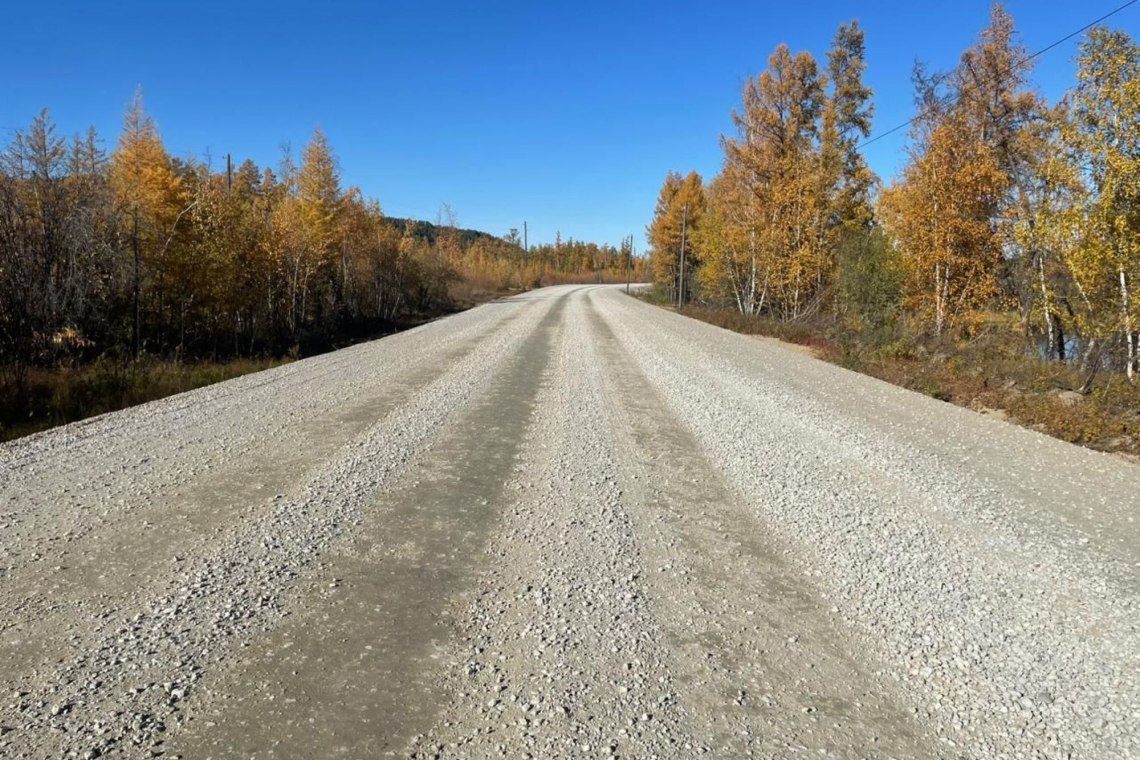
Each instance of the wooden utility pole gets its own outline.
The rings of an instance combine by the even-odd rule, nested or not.
[[[528,224],[524,219],[524,252],[529,255],[528,232]]]
[[[685,260],[685,249],[687,226],[687,203],[683,207],[682,235],[681,239],[680,260],[678,299],[678,312],[683,308],[685,291],[684,288]]]
[[[228,192],[232,191],[232,182],[233,178],[231,154],[227,153],[226,158],[227,193]]]
[[[626,267],[627,273],[626,292],[627,296],[630,292],[630,285],[633,257],[633,245],[634,235],[629,235],[629,247],[627,256]]]

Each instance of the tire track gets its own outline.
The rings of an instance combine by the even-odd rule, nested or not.
[[[655,313],[652,307],[608,293],[599,296],[601,311],[623,347],[652,382],[743,501],[790,547],[797,565],[819,579],[839,614],[891,669],[916,709],[916,719],[939,735],[945,752],[961,751],[972,757],[1121,757],[1140,752],[1140,736],[1126,727],[1140,712],[1140,643],[1135,614],[1136,572],[1119,560],[1140,554],[1134,541],[1114,542],[1102,555],[1088,550],[1088,533],[1064,522],[1074,505],[1065,503],[1054,522],[1043,521],[1053,503],[1068,498],[1067,465],[1049,473],[1051,457],[1096,458],[1074,447],[1052,442],[1043,450],[1019,451],[1024,430],[1001,436],[1012,445],[1006,456],[1014,463],[1040,457],[1038,483],[1054,493],[1041,509],[1021,510],[1018,477],[992,478],[987,467],[974,470],[949,456],[916,447],[906,451],[907,438],[871,437],[864,422],[865,411],[836,392],[825,398],[788,391],[775,377],[779,364],[751,376],[733,367],[762,357],[802,364],[805,359],[708,326]],[[925,417],[927,428],[955,430],[955,437],[993,433],[995,422],[901,391],[896,402]],[[848,383],[877,383],[818,363],[820,376],[840,376]],[[1102,480],[1109,493],[1120,487],[1121,470],[1115,465]],[[1112,524],[1118,514],[1114,508],[1102,522]],[[1095,468],[1081,478],[1096,481]],[[701,350],[676,350],[701,343]]]
[[[689,432],[676,419],[657,391],[622,349],[591,298],[589,319],[593,338],[607,380],[603,401],[610,407],[610,425],[626,453],[623,458],[638,509],[633,513],[643,549],[651,564],[649,597],[670,643],[670,670],[680,685],[678,698],[708,735],[706,740],[719,757],[798,757],[810,752],[845,758],[915,758],[940,756],[883,672],[883,663],[868,660],[863,646],[852,640],[841,619],[820,604],[821,590],[786,560],[790,548],[775,539],[735,496]]]
[[[548,345],[557,327],[565,299],[550,309],[467,411],[452,416],[431,449],[416,461],[400,486],[376,499],[348,538],[330,547],[296,585],[303,593],[295,594],[286,609],[289,617],[200,684],[186,710],[193,716],[172,743],[171,752],[189,757],[375,757],[403,747],[435,717],[439,668],[435,658],[450,629],[440,610],[469,584],[469,575],[499,508],[504,481],[512,468],[548,356]]]

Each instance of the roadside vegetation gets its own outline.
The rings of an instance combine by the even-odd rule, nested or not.
[[[1079,369],[1063,362],[1044,362],[1025,355],[1020,337],[1006,326],[965,341],[901,340],[883,345],[866,342],[861,335],[844,332],[842,324],[824,319],[792,322],[742,315],[736,311],[690,303],[683,308],[684,315],[744,334],[768,337],[805,347],[813,356],[930,396],[1029,427],[1061,439],[1101,450],[1140,456],[1140,389],[1120,373],[1104,374],[1087,395],[1071,390],[1086,378]],[[658,304],[672,309],[676,306],[658,298]]]
[[[682,307],[687,314],[740,332],[763,334],[810,345],[822,357],[933,396],[998,414],[1073,442],[1110,450],[1140,453],[1140,306],[1134,293],[1140,274],[1140,48],[1126,33],[1094,26],[1080,42],[1075,83],[1060,103],[1046,103],[1031,81],[1032,55],[1020,42],[1011,16],[997,4],[986,27],[951,72],[932,72],[915,65],[916,107],[906,165],[886,186],[868,169],[861,150],[872,135],[872,91],[863,84],[865,37],[857,22],[841,25],[823,62],[779,45],[763,73],[747,82],[734,120],[736,134],[723,140],[724,168],[708,183],[696,174],[668,174],[648,229],[655,299]]]
[[[69,366],[31,369],[27,370],[22,406],[8,414],[0,437],[0,441],[12,439],[50,428],[66,422],[78,420],[183,392],[252,372],[264,370],[288,362],[289,358],[240,358],[221,361],[170,361],[146,357],[130,362],[107,359]]]
[[[516,229],[502,237],[460,228],[446,205],[434,223],[385,217],[378,203],[341,184],[339,166],[325,136],[317,129],[297,160],[287,150],[277,167],[171,157],[137,93],[112,152],[94,131],[65,140],[44,110],[0,150],[0,440],[191,388],[398,330],[503,294],[543,284],[641,279],[645,269],[628,244],[620,248],[570,240],[525,249]]]

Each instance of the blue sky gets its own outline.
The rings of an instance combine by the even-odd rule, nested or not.
[[[125,104],[138,84],[172,154],[210,156],[218,167],[227,153],[275,166],[286,142],[298,153],[318,124],[327,134],[341,164],[345,183],[359,186],[391,215],[434,219],[442,202],[450,204],[462,225],[502,234],[528,220],[532,243],[550,241],[556,235],[614,243],[633,232],[640,248],[661,182],[668,169],[715,174],[722,160],[717,138],[731,129],[730,114],[745,78],[762,70],[778,42],[823,56],[839,23],[858,17],[867,34],[868,82],[876,91],[876,134],[912,116],[911,66],[917,57],[937,69],[951,67],[987,21],[988,0],[945,2],[593,2],[381,2],[369,3],[153,2],[22,2],[5,9],[6,41],[0,48],[0,139],[28,123],[41,107],[48,107],[63,133],[71,134],[93,124],[112,148]],[[1125,0],[1092,0],[1082,3],[1018,0],[1007,3],[1030,50],[1036,50],[1121,4]],[[1075,41],[1049,52],[1036,67],[1042,93],[1055,100],[1073,79]],[[889,180],[904,159],[905,131],[868,148],[871,167]],[[1140,38],[1139,3],[1109,22]]]

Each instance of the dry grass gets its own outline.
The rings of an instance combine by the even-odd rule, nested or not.
[[[545,286],[575,284],[625,284],[627,280],[627,273],[619,268],[594,272],[568,273],[550,273],[543,275],[541,284]],[[633,283],[638,280],[632,279]]]
[[[807,323],[795,322],[783,322],[766,318],[743,315],[739,312],[690,304],[685,306],[682,313],[687,316],[739,333],[772,337],[787,342],[809,347],[816,352],[826,352],[835,350],[836,344],[822,333],[819,327]]]
[[[14,388],[0,383],[0,396],[5,402],[0,424],[0,441],[5,441],[67,423],[157,399],[287,363],[290,359],[241,359],[218,363],[206,362],[182,363],[149,359],[132,362],[100,360],[88,365],[53,369],[33,369],[28,376],[23,401],[18,400]]]
[[[344,332],[335,343],[326,336],[317,336],[304,345],[295,346],[287,356],[221,361],[180,362],[148,357],[135,362],[104,358],[85,364],[52,368],[34,368],[29,371],[23,394],[17,393],[8,368],[0,366],[0,442],[6,441],[104,413],[114,411],[280,365],[301,357],[313,355],[409,328],[440,315],[434,314],[407,318],[397,322],[383,320],[357,325],[356,329]],[[499,280],[489,277],[454,282],[449,293],[454,303],[454,311],[460,311],[502,297],[522,292],[523,288],[503,286]]]

